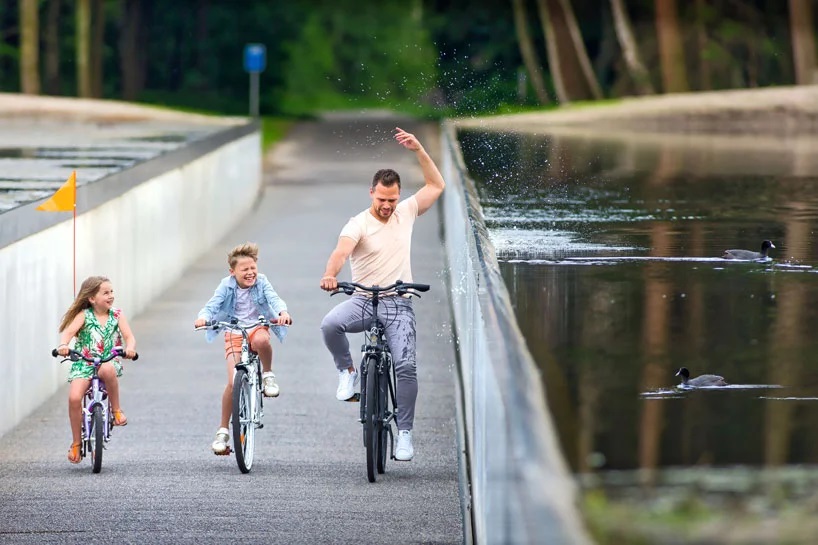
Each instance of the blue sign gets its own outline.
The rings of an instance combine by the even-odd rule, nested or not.
[[[244,67],[246,72],[254,73],[263,72],[266,65],[266,47],[262,44],[252,43],[254,44],[246,44],[244,51]]]

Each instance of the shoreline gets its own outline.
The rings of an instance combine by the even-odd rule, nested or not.
[[[721,135],[733,139],[738,135],[758,135],[781,137],[818,136],[818,85],[810,85],[671,94],[623,98],[614,103],[584,103],[580,105],[568,105],[555,110],[470,118],[458,118],[453,120],[457,128],[473,128],[519,132],[552,132],[557,129],[574,128],[595,129],[604,128],[619,134],[647,134]]]

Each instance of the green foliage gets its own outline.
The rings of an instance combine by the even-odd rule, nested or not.
[[[262,146],[263,150],[267,150],[271,145],[283,139],[294,122],[290,119],[267,116],[261,118],[262,132]]]
[[[189,107],[238,115],[247,114],[249,78],[241,63],[245,44],[255,42],[266,45],[268,67],[260,76],[261,112],[266,115],[309,115],[321,109],[375,107],[398,109],[432,117],[453,113],[467,116],[537,107],[517,96],[517,69],[522,65],[510,2],[487,0],[383,0],[376,5],[352,0],[318,0],[307,2],[180,0],[165,2],[143,0],[137,3],[105,1],[105,29],[102,47],[104,98],[122,98],[122,37],[129,20],[125,6],[141,5],[137,60],[129,61],[129,68],[144,66],[144,84],[137,99],[175,107]],[[716,89],[747,85],[792,84],[793,70],[787,2],[768,0],[717,1],[713,2],[677,2],[684,39],[690,79]],[[587,50],[597,70],[605,97],[633,92],[620,53],[612,37],[610,9],[607,0],[571,0]],[[0,80],[3,92],[19,91],[19,12],[16,0],[0,8]],[[641,52],[654,81],[658,81],[660,67],[653,0],[629,0],[626,4]],[[61,93],[76,94],[75,33],[75,3],[62,1],[58,26]],[[546,86],[550,87],[545,41],[535,0],[525,0],[533,43],[545,71]],[[43,34],[48,1],[41,1],[40,27]],[[702,43],[700,28],[707,34]]]
[[[284,66],[285,80],[279,95],[282,113],[301,115],[312,110],[357,105],[361,99],[368,102],[375,100],[383,107],[412,100],[422,101],[425,95],[436,86],[437,75],[435,63],[438,55],[420,18],[413,15],[411,4],[385,1],[377,10],[360,9],[354,2],[341,2],[341,7],[348,3],[347,9],[314,10],[301,27],[300,36],[284,45],[287,58]]]

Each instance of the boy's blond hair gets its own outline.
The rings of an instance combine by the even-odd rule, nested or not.
[[[248,242],[235,247],[228,253],[228,262],[231,270],[235,268],[236,264],[240,258],[249,257],[256,261],[258,260],[259,246],[255,243]]]

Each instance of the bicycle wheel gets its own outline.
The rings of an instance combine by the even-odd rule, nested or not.
[[[380,449],[380,434],[382,427],[382,423],[379,417],[379,411],[378,378],[375,358],[370,358],[367,363],[367,373],[365,390],[366,400],[366,407],[364,427],[364,439],[366,447],[366,455],[367,475],[369,482],[376,482],[377,461]]]
[[[104,446],[104,426],[103,407],[98,404],[94,406],[91,417],[91,430],[89,439],[91,444],[90,450],[91,454],[92,469],[93,473],[98,473],[101,471]]]
[[[377,375],[379,388],[378,392],[380,420],[377,426],[378,440],[377,473],[382,474],[385,472],[388,448],[389,432],[390,424],[384,424],[383,420],[388,408],[388,376],[387,372]]]
[[[255,425],[251,405],[252,387],[246,369],[238,368],[235,373],[233,386],[232,413],[232,425],[233,445],[238,466],[242,473],[250,473],[253,461]]]

